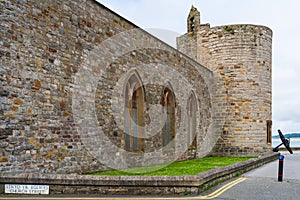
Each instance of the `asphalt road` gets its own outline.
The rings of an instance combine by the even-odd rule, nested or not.
[[[268,178],[248,177],[246,180],[236,185],[225,192],[216,198],[213,199],[220,199],[227,200],[231,199],[238,200],[270,200],[268,199],[277,200],[287,199],[292,200],[300,200],[300,189],[299,191],[300,184],[300,180],[287,180],[282,182],[278,182],[273,178]]]

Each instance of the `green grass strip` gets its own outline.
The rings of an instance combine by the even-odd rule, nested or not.
[[[174,162],[168,165],[163,166],[159,165],[139,168],[133,168],[120,171],[118,170],[113,170],[97,172],[91,173],[87,175],[114,176],[137,176],[135,175],[142,176],[176,176],[189,175],[193,175],[213,169],[213,168],[227,166],[239,162],[245,161],[251,158],[256,158],[254,157],[205,157],[205,158],[183,161]]]

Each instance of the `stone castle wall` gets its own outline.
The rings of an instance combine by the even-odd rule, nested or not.
[[[194,32],[190,32],[182,36],[177,39],[178,49],[196,60],[213,71],[216,84],[215,99],[213,100],[217,106],[218,115],[224,116],[225,120],[220,137],[217,144],[214,149],[214,154],[221,155],[254,155],[258,153],[271,151],[271,143],[267,140],[268,130],[270,135],[270,126],[267,131],[267,125],[272,119],[272,50],[272,31],[268,28],[263,26],[249,25],[235,25],[212,27],[208,24],[195,24],[196,28]]]
[[[114,167],[125,161],[130,168],[134,164],[160,164],[163,160],[172,161],[174,152],[162,151],[161,130],[151,129],[150,124],[160,120],[160,116],[151,115],[151,106],[160,104],[163,87],[172,87],[175,92],[176,102],[176,122],[175,153],[180,153],[180,159],[205,156],[211,151],[217,139],[215,128],[220,129],[212,120],[215,116],[212,92],[214,87],[211,71],[141,30],[136,30],[136,26],[95,1],[87,0],[46,1],[42,0],[5,0],[0,2],[1,21],[0,26],[0,53],[1,59],[0,74],[0,171],[17,172],[82,173]],[[124,84],[130,75],[137,73],[143,83],[144,95],[144,113],[145,123],[153,135],[144,138],[144,151],[139,154],[128,154],[123,150],[125,145],[124,120],[124,112],[121,108],[124,103]],[[196,151],[189,151],[186,137],[186,99],[192,90],[195,94],[198,106],[196,139],[197,143]],[[151,158],[145,161],[144,152]]]

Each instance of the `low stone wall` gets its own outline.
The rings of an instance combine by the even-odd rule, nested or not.
[[[275,153],[242,162],[237,163],[226,167],[218,168],[192,176],[87,176],[74,174],[64,175],[59,174],[15,173],[8,173],[6,172],[0,173],[0,194],[5,194],[4,188],[5,184],[23,184],[46,185],[50,185],[50,194],[88,194],[111,195],[150,195],[182,195],[185,193],[198,194],[214,183],[226,180],[239,175],[274,160],[278,157],[279,153]]]

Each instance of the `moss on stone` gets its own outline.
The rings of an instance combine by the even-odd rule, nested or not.
[[[224,29],[226,31],[233,35],[234,35],[234,29],[230,26],[225,26]]]

